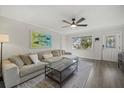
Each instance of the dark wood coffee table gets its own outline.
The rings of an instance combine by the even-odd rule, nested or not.
[[[45,79],[47,77],[55,81],[60,84],[60,88],[61,87],[63,82],[70,76],[72,75],[74,71],[78,69],[78,60],[74,59],[73,59],[64,58],[60,60],[51,64],[45,66]]]

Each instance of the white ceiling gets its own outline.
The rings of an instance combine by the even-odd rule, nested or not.
[[[82,32],[86,30],[90,30],[103,27],[113,26],[120,25],[124,24],[124,6],[88,6],[84,5],[80,6],[38,6],[34,5],[36,6],[0,6],[0,15],[3,16],[14,19],[20,21],[28,23],[42,27],[47,27],[45,28],[51,29],[54,31],[59,32],[64,34],[68,34],[78,32],[76,31],[80,32],[80,31]],[[67,24],[62,22],[63,19],[70,21],[71,21],[71,18],[76,18],[77,20],[82,17],[86,18],[86,20],[81,23],[87,23],[88,25],[88,27],[81,27],[73,29],[69,28],[63,28],[61,27],[67,25]]]

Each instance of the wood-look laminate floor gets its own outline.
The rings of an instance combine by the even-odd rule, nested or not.
[[[89,77],[85,86],[85,88],[123,88],[124,86],[124,72],[123,72],[117,67],[117,63],[111,62],[99,61],[101,62],[95,62],[93,63],[93,67],[90,73]]]
[[[89,62],[94,65],[92,67],[92,68],[86,83],[84,86],[84,88],[123,88],[124,86],[124,72],[123,72],[117,67],[117,63],[113,62],[99,61],[95,61],[91,60],[79,59],[82,61]],[[0,87],[3,87],[3,85],[0,81]]]

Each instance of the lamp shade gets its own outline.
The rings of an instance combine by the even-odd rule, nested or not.
[[[0,42],[4,42],[2,43],[6,42],[9,42],[9,35],[7,34],[0,34]]]

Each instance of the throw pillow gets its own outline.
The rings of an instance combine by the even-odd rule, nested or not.
[[[65,50],[61,50],[61,54],[64,55],[65,54]]]
[[[45,59],[53,57],[54,56],[50,53],[48,54],[43,54],[43,58]]]
[[[14,63],[20,68],[24,65],[24,63],[20,57],[18,56],[12,56],[14,57],[9,58],[10,61]]]
[[[39,58],[38,60],[38,55],[36,54],[33,54],[29,55],[29,56],[34,64],[36,64],[40,62]]]
[[[61,55],[59,50],[56,50],[52,51],[53,56],[57,57],[60,56],[61,56]]]
[[[43,61],[43,54],[44,53],[40,52],[38,54],[38,59],[41,61]]]
[[[29,57],[28,55],[20,55],[20,57],[23,61],[25,65],[29,65],[33,63]]]

